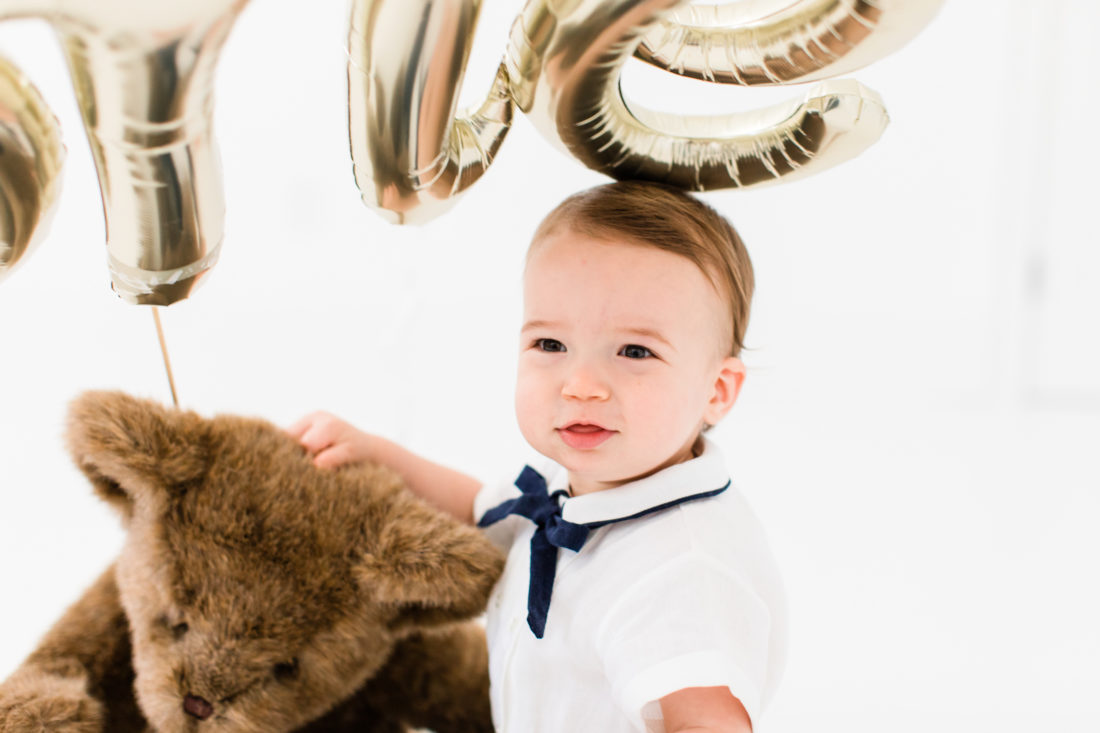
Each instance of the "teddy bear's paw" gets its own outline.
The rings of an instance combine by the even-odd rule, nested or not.
[[[0,733],[103,733],[103,710],[101,704],[86,693],[83,677],[62,677],[44,674],[17,675],[0,686]]]

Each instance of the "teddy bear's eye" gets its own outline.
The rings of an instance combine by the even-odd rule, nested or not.
[[[298,660],[296,658],[285,662],[277,663],[274,667],[274,675],[277,680],[282,681],[289,681],[297,678],[299,670]]]
[[[157,622],[171,634],[174,640],[179,641],[189,630],[189,625],[185,622],[173,623],[167,614],[160,614],[157,618]]]

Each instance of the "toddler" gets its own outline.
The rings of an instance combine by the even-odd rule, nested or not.
[[[547,464],[524,468],[515,482],[485,483],[429,461],[322,412],[308,416],[289,429],[323,467],[370,459],[396,468],[414,492],[466,522],[476,522],[509,551],[506,567],[490,601],[487,617],[493,723],[500,733],[670,731],[748,731],[774,692],[781,671],[785,644],[785,610],[782,584],[760,524],[731,481],[720,450],[704,433],[733,407],[746,372],[739,358],[753,286],[751,263],[739,237],[724,218],[689,194],[653,183],[619,182],[584,191],[565,200],[539,226],[528,251],[515,404],[521,433]]]

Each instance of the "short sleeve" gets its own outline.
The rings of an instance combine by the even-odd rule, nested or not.
[[[704,554],[688,553],[666,563],[640,578],[609,610],[594,640],[618,705],[639,728],[645,730],[644,719],[660,719],[657,700],[680,689],[692,687],[727,686],[740,701],[753,721],[757,720],[767,671],[771,620],[768,607],[751,587]]]

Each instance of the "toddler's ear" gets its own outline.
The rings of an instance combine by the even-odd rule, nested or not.
[[[708,425],[715,425],[726,415],[733,406],[739,394],[745,375],[746,370],[742,361],[738,357],[728,356],[722,360],[716,376],[712,396],[705,409],[704,420]]]
[[[166,408],[150,400],[139,399],[120,392],[90,391],[79,396],[71,403],[68,416],[67,443],[74,462],[87,476],[100,496],[116,507],[127,517],[132,516],[134,502],[161,502],[165,494],[201,477],[206,471],[206,421],[193,413]]]
[[[432,508],[406,491],[397,495],[389,512],[384,513],[377,525],[366,532],[366,546],[358,572],[363,589],[373,601],[397,606],[400,610],[396,626],[429,626],[472,617],[483,611],[492,588],[503,567],[503,555],[480,532]]]

